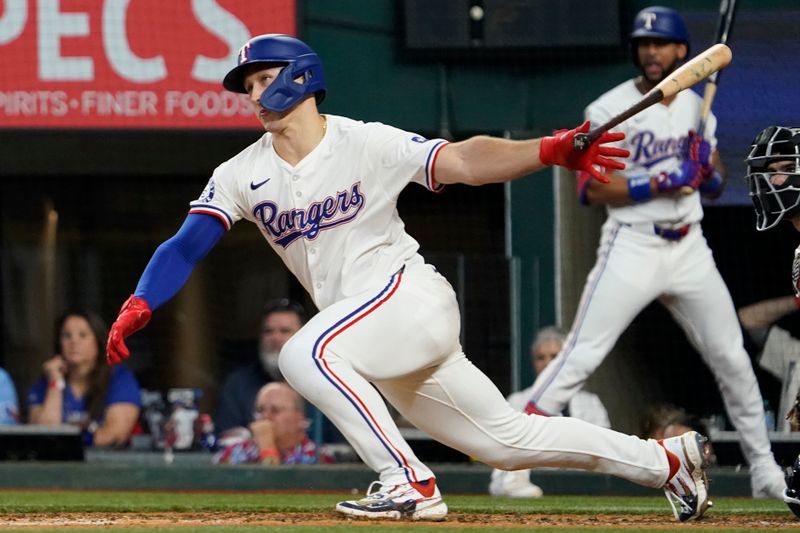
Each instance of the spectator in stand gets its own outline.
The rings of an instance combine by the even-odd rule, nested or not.
[[[489,493],[495,496],[506,496],[518,498],[537,498],[543,495],[542,489],[530,481],[530,470],[505,471],[496,469],[492,472]],[[539,375],[558,354],[563,346],[565,334],[555,326],[548,326],[539,330],[530,348],[531,360],[535,375]],[[604,428],[611,428],[607,411],[597,395],[580,389],[570,400],[562,415],[574,417]],[[513,393],[507,397],[508,404],[517,409],[524,410],[531,395],[533,386],[526,389]]]
[[[11,425],[19,423],[19,409],[16,389],[10,376],[4,369],[0,368],[0,425]]]
[[[258,358],[234,370],[226,379],[219,396],[219,402],[214,422],[216,432],[220,436],[228,430],[239,427],[247,427],[253,420],[253,407],[258,391],[267,383],[283,380],[277,363],[280,350],[293,334],[301,328],[306,320],[306,313],[302,305],[286,298],[266,303],[259,336]]]
[[[88,446],[123,446],[127,444],[137,423],[141,405],[139,384],[130,370],[123,366],[109,367],[101,357],[107,337],[107,331],[102,321],[96,314],[87,311],[78,310],[67,312],[58,320],[56,330],[55,354],[43,363],[43,375],[31,388],[28,395],[29,422],[35,424],[53,425],[72,424],[80,426],[84,432],[84,443]]]
[[[666,402],[649,405],[644,412],[640,424],[640,432],[639,436],[645,439],[653,439],[660,440],[682,435],[690,431],[701,432],[705,435],[709,435],[709,428],[696,416],[686,412],[684,408]],[[710,437],[705,446],[709,463],[714,464],[716,459]]]
[[[787,414],[800,396],[800,341],[785,329],[775,323],[800,310],[800,296],[789,295],[763,300],[739,309],[738,315],[743,328],[758,348],[758,364],[781,382],[781,395],[777,411],[782,415],[777,418],[776,430],[785,432],[800,431],[800,427],[792,424],[793,420]]]
[[[235,428],[225,433],[220,441],[221,449],[214,457],[214,462],[222,464],[259,463],[271,465],[280,464],[306,464],[334,462],[333,455],[321,448],[318,455],[316,445],[306,434],[309,423],[304,414],[304,402],[301,396],[285,382],[273,382],[265,385],[258,392],[255,403],[254,421],[249,425],[249,431],[244,428]]]
[[[640,436],[643,438],[661,439],[683,434],[688,431],[695,430],[699,431],[696,426],[697,421],[682,408],[668,403],[659,403],[647,407],[641,421]]]

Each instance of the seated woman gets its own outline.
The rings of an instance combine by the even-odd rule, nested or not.
[[[138,420],[141,405],[140,388],[136,379],[130,370],[122,366],[108,367],[103,357],[107,331],[101,319],[93,313],[82,311],[70,311],[63,315],[57,323],[56,355],[43,363],[43,377],[32,386],[28,395],[29,423],[50,425],[69,424],[79,425],[84,431],[84,443],[88,446],[123,446],[127,444]]]

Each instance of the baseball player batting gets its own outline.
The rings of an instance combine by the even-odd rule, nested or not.
[[[669,99],[648,108],[617,128],[626,135],[622,146],[631,152],[625,172],[608,172],[609,184],[598,188],[579,172],[579,190],[582,203],[607,205],[608,218],[604,225],[596,263],[588,277],[570,333],[559,356],[536,379],[527,411],[543,414],[559,413],[605,358],[621,334],[641,310],[655,299],[665,305],[715,376],[729,417],[739,433],[742,450],[750,465],[752,496],[779,498],[785,486],[781,470],[773,458],[764,421],[763,402],[750,360],[744,349],[740,326],[729,292],[716,267],[700,226],[703,214],[700,195],[717,196],[723,184],[716,147],[716,117],[709,115],[704,141],[690,131],[697,123],[703,100],[693,91],[682,91]],[[642,10],[635,19],[630,39],[634,62],[641,71],[640,77],[627,81],[605,93],[587,107],[586,118],[594,124],[602,124],[637,100],[674,70],[688,55],[689,34],[679,13],[669,8],[652,7]]]
[[[625,150],[605,146],[624,137],[619,133],[606,133],[585,152],[573,152],[572,141],[576,133],[588,131],[588,124],[544,138],[519,141],[480,136],[453,143],[421,136],[378,123],[364,123],[340,116],[319,114],[317,105],[325,96],[326,86],[321,60],[306,44],[290,36],[270,34],[253,38],[241,48],[237,64],[222,81],[226,89],[247,94],[266,133],[252,145],[217,167],[177,234],[157,249],[110,331],[107,352],[111,365],[129,356],[123,339],[146,325],[152,313],[180,289],[195,266],[236,222],[243,218],[256,224],[269,244],[312,297],[320,311],[282,347],[278,365],[287,382],[322,411],[335,424],[364,461],[380,476],[363,499],[339,502],[335,510],[351,517],[443,520],[448,512],[433,472],[416,457],[399,432],[378,390],[406,419],[437,440],[493,466],[512,470],[538,466],[579,468],[616,475],[642,485],[666,490],[676,517],[682,521],[700,517],[708,506],[703,438],[695,432],[661,442],[629,436],[573,419],[529,416],[510,407],[493,383],[467,359],[459,343],[460,315],[452,285],[418,254],[418,243],[406,233],[395,206],[400,193],[410,181],[436,192],[455,182],[476,185],[514,180],[553,163],[603,178],[595,166],[621,169]]]

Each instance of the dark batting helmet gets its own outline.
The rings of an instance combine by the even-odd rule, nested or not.
[[[291,36],[280,34],[265,34],[250,39],[241,49],[238,56],[238,64],[224,77],[223,86],[231,92],[247,93],[244,84],[244,78],[249,66],[256,64],[277,66],[285,65],[278,76],[261,95],[260,102],[264,108],[277,112],[283,112],[293,107],[306,97],[313,94],[318,104],[324,100],[326,87],[322,65],[318,55],[307,44]],[[302,77],[302,84],[295,81],[298,77]]]
[[[783,498],[793,513],[800,519],[800,456],[799,456],[794,462],[786,478],[787,489],[784,494]]]
[[[638,40],[645,38],[651,38],[686,44],[687,50],[687,58],[689,53],[689,34],[685,23],[681,15],[676,11],[667,7],[651,6],[640,11],[635,18],[632,33],[628,36],[634,64],[639,67],[638,50]]]
[[[760,231],[772,228],[782,220],[790,218],[800,213],[800,128],[791,128],[779,126],[770,126],[759,133],[753,141],[750,151],[745,161],[747,165],[747,173],[745,179],[757,215],[756,228]],[[782,163],[779,169],[775,167],[774,163]]]

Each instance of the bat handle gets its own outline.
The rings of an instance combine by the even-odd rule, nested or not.
[[[584,151],[606,131],[611,127],[609,126],[601,126],[584,133],[576,133],[573,139],[573,150],[580,152]]]
[[[590,146],[591,142],[587,133],[577,133],[573,138],[573,150],[580,152],[584,151]]]

